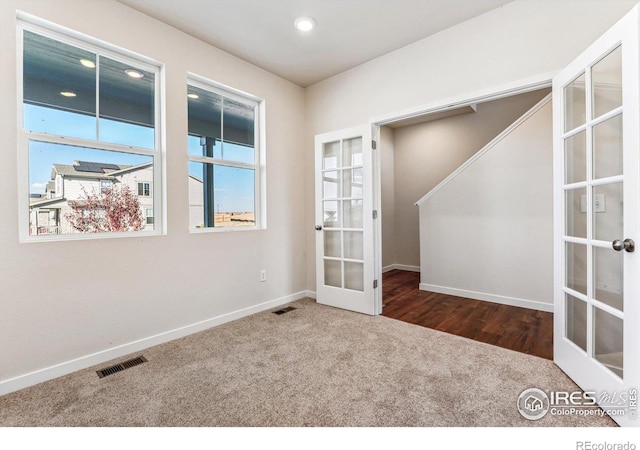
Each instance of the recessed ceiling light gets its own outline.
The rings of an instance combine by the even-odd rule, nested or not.
[[[193,99],[198,99],[199,97],[199,95],[192,93],[188,93],[187,96],[188,98]]]
[[[136,79],[140,79],[144,77],[144,74],[136,70],[132,69],[126,69],[125,72],[129,77]]]
[[[315,26],[316,25],[316,21],[312,18],[308,17],[300,17],[296,19],[295,18],[294,24],[297,29],[304,32],[312,30]]]
[[[96,66],[95,62],[87,59],[80,59],[80,63],[85,67],[90,68],[95,68]]]
[[[71,91],[63,91],[59,94],[65,97],[76,97],[76,93],[75,93]]]

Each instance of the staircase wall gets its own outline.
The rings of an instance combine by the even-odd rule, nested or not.
[[[549,311],[553,309],[553,225],[552,162],[552,122],[550,96],[534,113],[498,141],[479,152],[480,156],[433,190],[433,195],[427,195],[419,203],[419,214],[421,289]]]
[[[395,265],[412,266],[420,266],[418,210],[415,206],[415,202],[454,171],[465,161],[482,148],[549,93],[549,88],[478,104],[476,112],[395,129],[393,136],[393,175],[389,177],[394,179],[393,206],[383,202],[383,230],[393,228],[395,236],[393,252]],[[394,211],[391,224],[388,216],[384,216],[384,212],[392,206]],[[383,162],[383,185],[387,173]]]

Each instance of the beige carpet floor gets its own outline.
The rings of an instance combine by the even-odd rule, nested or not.
[[[88,369],[0,397],[0,426],[395,426],[613,426],[611,419],[573,416],[557,417],[547,416],[535,423],[522,418],[515,407],[518,396],[524,388],[537,387],[546,390],[576,390],[576,386],[550,361],[379,316],[371,317],[318,305],[313,300],[305,299],[291,304],[298,309],[282,315],[264,312],[122,358],[113,363],[143,354],[149,362],[100,379],[94,371],[112,363]]]

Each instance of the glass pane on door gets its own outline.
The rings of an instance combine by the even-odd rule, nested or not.
[[[599,185],[593,187],[594,209],[593,219],[594,239],[610,242],[623,236],[623,187],[622,183],[614,183],[612,184]]]
[[[587,296],[587,246],[585,245],[572,243],[566,243],[566,287],[572,289]]]
[[[585,82],[585,75],[584,73],[572,82],[564,89],[565,107],[565,131],[569,131],[584,124],[586,119],[586,105]]]
[[[587,303],[568,294],[565,294],[565,318],[566,316],[565,336],[584,351],[587,351],[587,341],[586,337],[587,333]]]
[[[345,288],[360,291],[364,291],[364,267],[363,263],[353,262],[344,262],[345,278]]]
[[[342,287],[342,276],[341,261],[337,260],[329,260],[325,259],[324,264],[325,285],[336,287]]]
[[[340,227],[340,215],[339,201],[323,201],[323,223],[325,228]]]
[[[594,262],[593,273],[594,273],[593,280],[594,285],[593,288],[594,298],[621,311],[623,310],[623,268],[624,256],[621,252],[617,252],[610,248],[605,248],[595,247],[593,257]]]
[[[342,242],[341,241],[341,232],[338,230],[324,230],[324,256],[336,258],[340,258],[342,256],[341,251]]]
[[[328,171],[323,173],[323,199],[337,199],[339,195],[339,191],[340,185],[338,177],[340,173],[337,171]]]
[[[331,142],[323,145],[323,169],[334,169],[338,167],[339,158],[340,142]]]
[[[622,105],[622,47],[618,46],[615,50],[610,53],[593,66],[591,76],[592,81],[593,103],[593,118],[598,117]]]
[[[619,377],[623,378],[623,321],[619,318],[612,315],[598,308],[594,308],[594,333],[595,337],[594,348],[594,355],[597,360]]]
[[[570,189],[565,192],[566,202],[566,216],[565,221],[566,235],[574,237],[587,238],[586,202],[586,188],[580,188],[578,189]]]
[[[622,140],[623,126],[622,113],[604,121],[593,127],[593,146],[594,156],[593,161],[594,179],[600,179],[623,174],[623,151]]]
[[[359,137],[357,138],[348,139],[343,142],[344,149],[343,154],[343,163],[344,167],[363,166],[363,161],[362,138]]]
[[[586,140],[585,136],[586,132],[583,131],[565,139],[565,183],[568,184],[586,181]]]

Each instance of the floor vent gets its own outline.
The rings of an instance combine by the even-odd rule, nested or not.
[[[281,315],[294,310],[297,309],[294,307],[288,307],[272,312],[277,315]]]
[[[97,371],[98,377],[102,378],[127,369],[138,365],[148,361],[142,356],[140,356],[133,359],[125,361],[121,363]]]

